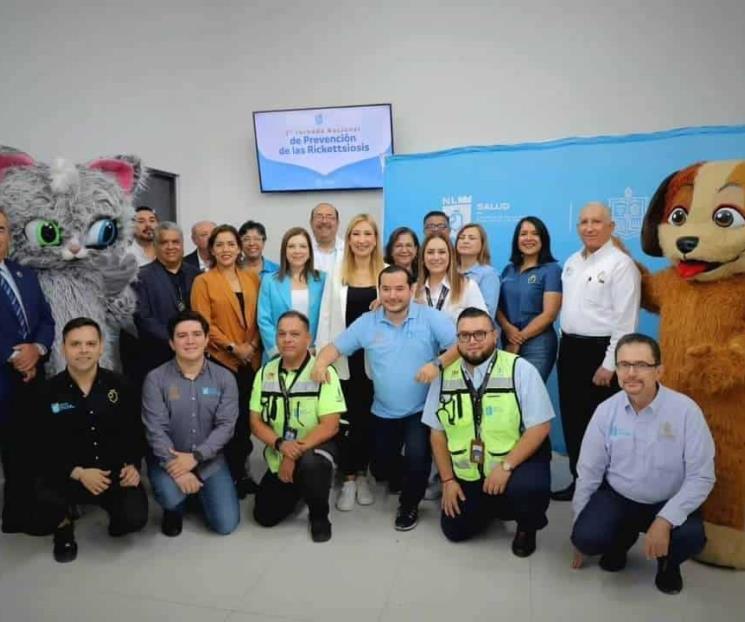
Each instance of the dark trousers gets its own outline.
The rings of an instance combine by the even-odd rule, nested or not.
[[[401,489],[400,505],[407,509],[417,507],[424,495],[432,463],[429,428],[421,422],[421,413],[416,413],[405,417],[396,419],[387,419],[373,415],[373,454],[371,470],[377,480],[387,481],[391,490]],[[403,461],[400,453],[404,447]]]
[[[34,454],[31,440],[34,429],[35,395],[37,395],[43,378],[43,369],[38,366],[36,378],[28,383],[22,382],[20,375],[17,376],[12,398],[0,406],[4,411],[4,423],[0,424],[0,456],[2,461],[4,484],[2,519],[3,529],[7,531],[27,531],[30,527],[29,523],[31,519],[34,506],[36,471],[34,458],[38,458],[38,454]],[[34,435],[38,437],[38,429]]]
[[[342,417],[347,420],[348,424],[341,437],[340,450],[340,469],[344,475],[352,475],[366,472],[369,466],[372,450],[372,441],[373,437],[371,408],[373,400],[373,388],[372,381],[365,376],[363,371],[362,376],[341,382],[347,406],[347,411]]]
[[[443,512],[441,516],[441,527],[444,534],[449,540],[457,542],[469,539],[484,529],[492,519],[515,520],[519,531],[533,531],[540,530],[548,524],[546,513],[550,500],[550,463],[546,461],[527,461],[515,468],[508,482],[505,492],[500,495],[490,495],[483,492],[483,479],[476,481],[466,481],[458,480],[466,499],[460,502],[461,513],[451,518]]]
[[[39,493],[33,519],[35,534],[51,534],[68,515],[69,506],[74,504],[89,505],[97,505],[106,511],[109,517],[109,535],[120,536],[141,530],[146,524],[148,519],[148,498],[142,483],[135,487],[120,487],[118,479],[118,473],[112,468],[112,483],[108,489],[99,495],[94,495],[87,491],[81,483],[72,480],[42,487]]]
[[[333,443],[326,443],[311,451],[305,452],[296,464],[292,483],[284,483],[268,469],[260,482],[255,498],[254,517],[257,523],[266,527],[274,526],[283,520],[294,511],[299,501],[304,500],[308,506],[310,519],[327,518],[329,511],[328,501],[332,482],[333,464],[329,458],[335,450]],[[318,453],[323,452],[329,456]]]
[[[604,483],[591,497],[588,503],[577,518],[572,531],[571,540],[575,547],[585,555],[601,555],[607,553],[619,553],[627,551],[636,541],[640,532],[646,532],[665,503],[645,504],[639,503],[626,498]],[[703,525],[699,511],[691,514],[683,524],[673,529],[671,534],[668,558],[672,564],[679,564],[702,551],[706,541]]]
[[[563,334],[560,341],[557,369],[561,418],[571,471],[574,478],[577,476],[576,467],[582,440],[589,421],[598,405],[619,390],[615,374],[610,387],[602,387],[593,384],[592,379],[596,371],[602,364],[609,341],[609,337],[580,337],[575,335]]]
[[[249,410],[250,396],[255,373],[250,366],[241,366],[234,374],[237,382],[239,397],[239,411],[233,436],[224,449],[224,455],[233,480],[237,482],[247,476],[246,462],[253,448],[249,422]]]

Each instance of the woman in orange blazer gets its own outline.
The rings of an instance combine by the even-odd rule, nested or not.
[[[248,421],[249,403],[254,374],[260,363],[260,340],[256,317],[259,283],[259,277],[254,273],[238,269],[236,263],[240,253],[241,245],[237,230],[231,225],[220,225],[213,230],[209,239],[208,248],[213,260],[211,269],[197,277],[193,282],[191,294],[191,308],[206,317],[210,325],[208,352],[212,360],[225,366],[235,374],[239,393],[239,411],[233,438],[225,447],[225,455],[240,499],[255,491],[256,485],[247,473],[246,462],[252,448]]]

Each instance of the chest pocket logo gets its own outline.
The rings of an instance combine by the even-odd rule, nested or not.
[[[530,284],[532,285],[537,283],[537,276],[534,274],[527,279],[528,284]]]
[[[220,393],[219,389],[215,387],[202,387],[201,392],[202,396],[208,396],[219,397]]]
[[[108,399],[111,404],[115,404],[119,401],[119,397],[118,392],[114,389],[110,389],[107,394]]]
[[[60,402],[56,403],[51,403],[51,410],[53,414],[60,414],[66,411],[75,409],[75,405],[67,402]]]

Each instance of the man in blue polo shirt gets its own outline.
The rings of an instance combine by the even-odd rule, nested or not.
[[[378,281],[381,308],[364,314],[319,353],[312,375],[316,381],[323,381],[328,366],[341,355],[348,356],[361,348],[365,348],[374,386],[374,401],[372,406],[374,437],[373,473],[376,479],[387,481],[391,490],[398,490],[401,448],[405,447],[399,506],[394,527],[400,531],[413,529],[418,521],[418,506],[423,496],[431,466],[431,456],[428,427],[420,421],[428,387],[417,380],[430,380],[437,376],[437,371],[455,358],[456,333],[451,320],[441,312],[412,301],[414,290],[413,278],[409,272],[397,266],[389,266],[380,273]],[[451,351],[438,358],[438,353],[452,347]]]

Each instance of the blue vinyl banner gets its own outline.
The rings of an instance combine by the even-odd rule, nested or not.
[[[697,161],[745,158],[745,126],[718,126],[679,129],[646,134],[565,139],[540,143],[457,148],[439,152],[391,156],[386,159],[384,175],[384,239],[398,226],[409,226],[421,235],[423,216],[432,209],[449,213],[453,232],[468,222],[483,224],[488,234],[493,265],[501,272],[509,258],[512,235],[517,222],[526,215],[537,216],[545,222],[551,234],[553,255],[562,263],[580,247],[576,224],[579,210],[589,201],[602,200],[611,208],[616,225],[616,232],[634,256],[655,272],[666,266],[667,260],[647,257],[640,251],[640,229],[647,206],[658,185],[672,172]],[[643,312],[640,329],[656,335],[656,321]],[[552,440],[557,450],[563,450],[564,442],[557,419],[552,431]],[[556,406],[555,377],[548,383]]]

